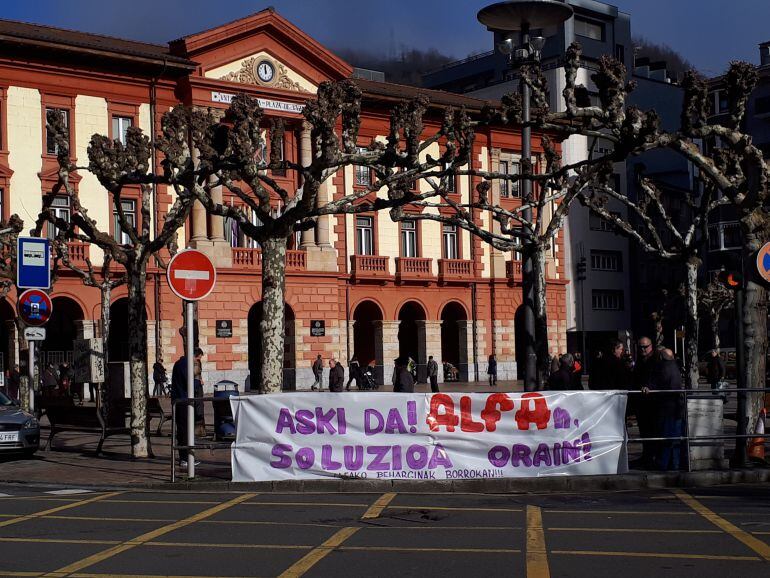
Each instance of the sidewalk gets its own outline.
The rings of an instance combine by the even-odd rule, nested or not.
[[[96,435],[65,432],[58,433],[54,441],[54,450],[39,451],[33,459],[9,456],[0,458],[0,482],[81,486],[155,487],[201,489],[207,487],[230,488],[230,453],[228,448],[213,450],[197,449],[197,459],[202,462],[196,469],[196,480],[188,483],[185,479],[170,485],[171,424],[167,422],[160,436],[151,435],[154,457],[146,460],[131,460],[128,436],[117,436],[106,439],[101,457],[95,455],[98,439]],[[405,480],[322,480],[248,484],[250,488],[262,491],[378,491],[396,488],[400,491],[475,492],[581,491],[723,484],[728,483],[770,481],[770,468],[737,471],[671,472],[632,471],[627,474],[612,476],[589,476],[565,478],[496,479],[480,480],[452,480],[428,482],[412,482]],[[483,383],[444,383],[440,390],[450,392],[521,391],[520,383],[503,381],[494,389]],[[213,417],[211,404],[206,404],[209,439],[200,441],[212,441]],[[633,460],[641,449],[639,444],[629,444],[629,459]],[[43,444],[48,436],[47,420],[43,417],[41,439]],[[430,386],[422,383],[416,387],[416,392],[430,392]],[[170,416],[170,399],[162,398],[162,405]],[[633,438],[638,433],[632,427],[629,432]],[[388,388],[371,394],[388,393]],[[178,479],[185,474],[177,468]]]

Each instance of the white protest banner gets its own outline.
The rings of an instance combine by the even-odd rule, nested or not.
[[[232,448],[232,481],[252,481],[341,477],[378,479],[458,479],[610,474],[626,471],[625,393],[608,391],[471,394],[295,393],[230,398],[238,432]]]

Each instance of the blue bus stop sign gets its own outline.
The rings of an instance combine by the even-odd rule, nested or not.
[[[50,243],[48,239],[35,237],[19,237],[17,243],[17,288],[22,289],[50,289],[51,282]]]
[[[770,283],[770,243],[767,243],[758,251],[756,264],[758,273],[766,283]]]

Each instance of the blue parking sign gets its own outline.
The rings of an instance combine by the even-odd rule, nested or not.
[[[19,237],[17,243],[17,288],[22,289],[49,289],[51,284],[50,240],[36,237]]]

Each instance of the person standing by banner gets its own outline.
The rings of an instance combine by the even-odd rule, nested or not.
[[[639,353],[634,367],[633,378],[634,389],[641,392],[647,389],[651,389],[652,378],[657,360],[651,339],[647,337],[641,337],[638,342]],[[655,425],[654,408],[648,394],[636,394],[629,397],[631,402],[633,412],[636,416],[639,430],[640,438],[647,438],[654,437]],[[654,468],[656,444],[651,441],[642,442],[643,453],[641,458],[631,463],[631,467]]]
[[[355,353],[350,360],[349,367],[349,376],[348,381],[346,386],[346,390],[350,392],[350,386],[351,382],[355,380],[356,388],[360,389],[361,370],[359,361]]]
[[[329,361],[330,372],[329,373],[329,392],[343,392],[344,376],[344,369],[340,363],[339,363],[332,357]]]
[[[187,365],[186,356],[181,356],[173,366],[170,392],[172,403],[178,400],[184,400],[188,399],[187,390]],[[187,446],[188,405],[184,404],[177,404],[175,413],[176,421],[176,443],[180,446]],[[187,460],[191,458],[189,450],[180,448],[178,451],[180,462],[180,467],[187,468]],[[194,464],[198,465],[197,460]]]
[[[314,376],[315,381],[311,387],[311,390],[316,391],[322,389],[323,364],[323,360],[321,354],[318,354],[316,360],[313,362],[312,369]]]
[[[414,393],[414,379],[408,368],[408,360],[403,358],[398,358],[396,361],[396,380],[394,386],[394,392],[403,393]]]
[[[489,383],[490,387],[496,387],[497,383],[497,362],[495,354],[491,354],[488,359],[488,367],[487,371],[489,379]]]
[[[429,358],[427,366],[427,371],[430,382],[431,390],[434,394],[439,392],[437,381],[438,371],[438,365],[433,356],[431,355]]]

